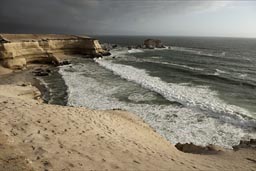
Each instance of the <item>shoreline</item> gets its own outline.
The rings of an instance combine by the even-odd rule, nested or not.
[[[25,69],[12,72],[8,72],[7,74],[2,74],[0,70],[0,77],[1,77],[0,81],[0,85],[9,84],[20,85],[25,86],[30,85],[35,87],[39,90],[41,94],[40,98],[42,99],[44,103],[49,104],[59,105],[63,106],[67,106],[66,96],[61,99],[64,103],[56,102],[54,103],[50,102],[53,97],[52,93],[51,95],[51,90],[48,86],[44,79],[48,77],[48,78],[53,76],[51,75],[54,75],[59,74],[57,70],[58,70],[57,66],[46,64],[29,64]],[[39,70],[43,72],[48,71],[50,75],[42,76],[37,76],[37,71]],[[64,81],[61,77],[61,75],[57,77]],[[66,92],[67,94],[67,90],[66,88]]]
[[[39,67],[49,67],[46,65],[32,65],[26,70],[18,72],[13,75],[3,75],[0,82],[0,102],[2,107],[0,110],[1,120],[0,133],[0,142],[6,151],[0,152],[0,158],[6,158],[7,153],[14,156],[15,160],[6,162],[0,161],[0,169],[26,168],[26,170],[42,170],[43,168],[49,170],[59,170],[63,167],[73,170],[79,169],[91,169],[100,170],[103,168],[118,170],[130,169],[141,170],[155,169],[198,170],[228,170],[232,169],[239,170],[250,170],[256,166],[256,163],[253,158],[256,154],[256,149],[246,145],[242,148],[236,151],[223,149],[218,147],[199,147],[192,144],[181,145],[176,147],[166,140],[152,129],[149,125],[145,123],[137,116],[126,111],[112,110],[103,111],[87,109],[83,107],[72,107],[55,105],[51,105],[31,99],[35,90],[28,91],[35,86],[41,91],[41,96],[45,91],[39,81],[35,79],[32,70]],[[20,114],[22,114],[23,120],[18,119]],[[11,91],[3,92],[7,87]],[[24,98],[18,94],[25,94]],[[87,128],[83,128],[87,125],[91,125]],[[22,152],[20,153],[14,152],[17,150]],[[84,161],[79,164],[77,161]],[[5,87],[1,84],[6,83]],[[49,151],[56,151],[53,153]]]
[[[55,66],[69,64],[71,59],[81,56],[88,58],[109,56],[110,52],[102,47],[96,39],[85,37],[68,35],[16,34],[0,34],[1,47],[0,51],[1,65],[8,68],[0,67],[0,170],[10,170],[14,171],[33,170],[45,171],[96,170],[182,170],[240,170],[251,171],[256,169],[256,140],[243,141],[237,146],[232,146],[233,150],[211,145],[202,147],[191,143],[174,145],[136,114],[121,110],[94,110],[83,107],[68,106],[63,103],[54,104],[64,96],[63,89],[59,89],[66,80],[58,80],[59,75],[54,75],[56,71]],[[183,137],[188,136],[174,128],[172,135]],[[46,97],[52,94],[59,97],[52,99]],[[148,40],[148,47],[151,48],[152,40]],[[43,81],[36,76],[46,76]],[[155,45],[159,44],[159,40],[153,40]],[[183,123],[182,128],[191,128]],[[201,137],[194,136],[191,141],[195,140]],[[49,72],[51,78],[47,79]],[[93,87],[92,93],[97,89]]]
[[[49,91],[45,85],[33,74],[33,71],[37,68],[46,69],[50,69],[50,70],[54,68],[55,67],[51,65],[41,64],[29,64],[26,69],[22,70],[20,70],[5,74],[6,73],[2,74],[0,72],[0,77],[1,77],[0,81],[0,85],[9,84],[20,85],[27,86],[25,85],[30,85],[35,87],[40,91],[41,95],[41,99],[44,100],[44,103],[48,103],[43,98],[44,95]]]

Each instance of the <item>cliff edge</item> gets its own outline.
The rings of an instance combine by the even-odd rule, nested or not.
[[[24,68],[27,64],[32,63],[59,63],[59,55],[68,55],[77,54],[82,55],[86,57],[96,57],[103,56],[109,53],[103,50],[98,40],[89,37],[83,36],[66,35],[46,34],[0,34],[0,64],[7,68],[16,69],[20,69]]]

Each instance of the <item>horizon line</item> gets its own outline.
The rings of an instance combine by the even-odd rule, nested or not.
[[[4,32],[0,32],[0,34],[52,34],[69,35],[84,35],[92,37],[93,36],[123,36],[130,37],[128,36],[139,37],[157,37],[186,37],[203,38],[229,38],[246,39],[256,39],[256,36],[252,37],[246,37],[248,36],[243,37],[239,36],[210,36],[192,35],[153,35],[133,34],[135,35],[127,34],[129,35],[121,34],[92,34],[74,33],[58,33],[54,32],[44,33],[46,32],[41,33],[37,32],[27,33],[16,33]]]
[[[124,36],[130,37],[128,36],[141,37],[139,36],[144,37],[151,37],[149,36],[154,37],[187,37],[202,38],[234,38],[249,39],[256,39],[256,35],[255,37],[244,37],[236,36],[238,37],[232,36],[206,36],[190,35],[123,35],[119,34],[121,35],[117,34],[115,35],[113,34],[89,34],[89,36],[121,36],[119,37]]]

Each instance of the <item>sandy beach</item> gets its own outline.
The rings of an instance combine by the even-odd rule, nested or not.
[[[256,152],[255,148],[241,148],[236,151],[222,149],[217,147],[212,151],[207,150],[202,154],[194,154],[181,152],[173,145],[162,137],[135,115],[124,111],[115,110],[103,111],[91,110],[81,107],[70,107],[45,104],[40,98],[40,91],[35,87],[30,85],[28,82],[34,79],[30,69],[19,72],[1,76],[0,95],[0,149],[0,170],[20,170],[54,170],[58,171],[71,170],[180,170],[246,170],[251,171],[256,169],[256,162],[255,160]],[[188,146],[188,150],[201,153],[199,149]]]
[[[256,171],[256,6],[256,0],[77,0],[1,0],[0,5],[0,171],[210,171]]]

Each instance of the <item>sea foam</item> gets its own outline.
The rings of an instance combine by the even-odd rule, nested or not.
[[[143,53],[144,51],[140,49],[132,49],[127,51],[129,52],[127,53]]]
[[[135,68],[131,66],[119,64],[115,64],[108,60],[102,60],[94,59],[98,64],[103,67],[114,72],[114,74],[119,75],[120,77],[129,81],[132,81],[140,85],[145,88],[149,89],[158,93],[170,101],[176,101],[187,107],[194,108],[205,111],[212,117],[217,118],[229,123],[242,126],[247,125],[245,126],[256,127],[256,123],[249,111],[239,107],[232,105],[226,103],[217,97],[217,93],[214,91],[212,91],[208,88],[190,87],[171,83],[167,83],[163,81],[159,78],[150,76],[145,70]]]
[[[135,83],[126,81],[118,76],[114,76],[111,72],[99,66],[95,63],[86,62],[84,63],[73,64],[70,66],[61,66],[59,71],[68,87],[68,106],[82,106],[94,109],[117,109],[115,108],[126,110],[136,114],[140,117],[159,133],[172,143],[193,143],[199,145],[204,145],[213,144],[229,148],[240,143],[238,142],[244,137],[254,138],[256,135],[248,132],[251,128],[243,128],[239,126],[231,124],[228,124],[217,119],[207,116],[207,112],[200,111],[195,107],[186,107],[174,105],[147,103],[147,101],[155,100],[156,97],[152,91],[147,91],[147,93]],[[127,96],[131,102],[121,100],[115,97],[115,94],[130,91],[127,89],[134,89],[136,85],[136,91]],[[137,75],[137,77],[144,80],[143,76],[150,77],[145,71],[143,71],[144,75]],[[136,68],[130,68],[129,73],[135,71],[135,74],[139,74]],[[183,92],[190,87],[186,84],[181,84],[184,87]],[[111,65],[110,61],[98,60],[106,63]],[[197,87],[199,88],[207,90],[207,87],[201,87]],[[165,83],[166,84],[172,87],[172,84]],[[198,92],[194,92],[195,96]],[[158,82],[153,83],[158,85]],[[240,121],[238,124],[242,124]],[[125,70],[127,69],[125,65]]]
[[[202,56],[217,57],[224,57],[226,56],[226,52],[222,52],[216,53],[215,51],[215,53],[207,51],[207,50],[196,49],[192,48],[180,47],[175,46],[171,46],[170,49],[170,50],[184,52],[193,54]]]

